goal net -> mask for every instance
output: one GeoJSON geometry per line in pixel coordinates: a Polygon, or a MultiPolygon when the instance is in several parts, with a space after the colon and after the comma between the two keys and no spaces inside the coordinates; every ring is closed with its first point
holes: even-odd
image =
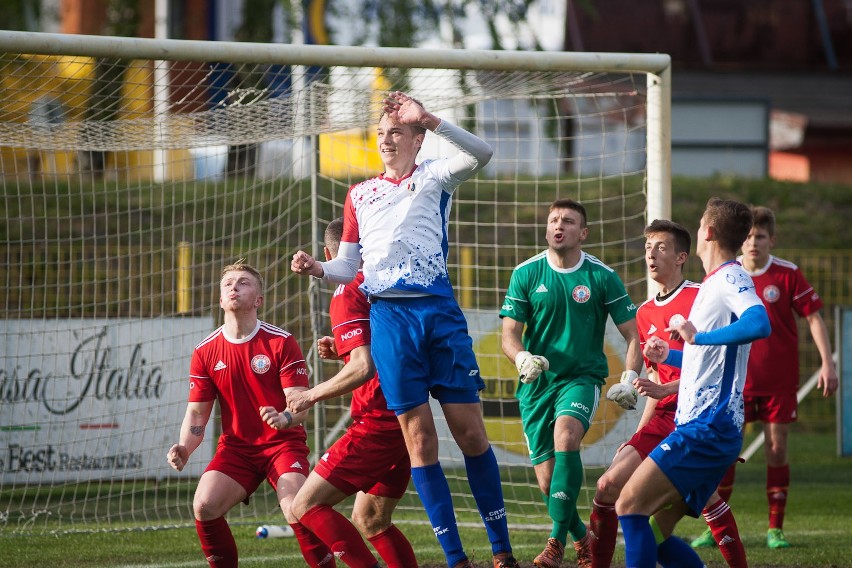
{"type": "MultiPolygon", "coordinates": [[[[482,395],[487,428],[500,462],[510,523],[517,526],[546,524],[546,515],[525,448],[514,391],[517,371],[501,353],[498,314],[513,267],[543,249],[547,206],[558,197],[576,198],[589,209],[590,237],[585,248],[619,272],[635,302],[646,299],[642,230],[649,218],[668,217],[668,57],[659,55],[531,53],[215,43],[0,32],[0,183],[3,187],[0,226],[4,319],[0,329],[0,530],[13,533],[186,525],[190,523],[193,486],[212,455],[218,433],[215,419],[184,473],[171,471],[164,454],[177,439],[186,403],[190,352],[222,320],[217,298],[220,268],[243,257],[264,272],[268,284],[261,318],[294,333],[307,357],[314,382],[331,376],[339,366],[320,361],[312,346],[328,331],[329,286],[290,274],[290,256],[300,248],[321,256],[321,235],[327,222],[339,215],[349,185],[382,172],[374,140],[380,100],[388,90],[406,90],[437,115],[477,133],[495,148],[493,161],[457,191],[450,221],[449,269],[473,339],[487,388],[482,395]]],[[[639,412],[626,413],[605,400],[582,449],[588,476],[579,504],[586,507],[597,476],[635,426],[639,412]]],[[[450,481],[460,522],[479,522],[459,452],[441,419],[441,459],[450,481]]],[[[348,399],[317,406],[307,426],[313,456],[319,455],[347,427],[348,399]]],[[[281,518],[273,492],[263,485],[248,504],[230,512],[230,522],[252,524],[281,518]]],[[[624,348],[615,332],[606,342],[613,378],[623,369],[624,348]]],[[[428,523],[412,491],[401,504],[399,518],[428,523]]],[[[449,156],[454,150],[429,133],[419,158],[449,156]]]]}

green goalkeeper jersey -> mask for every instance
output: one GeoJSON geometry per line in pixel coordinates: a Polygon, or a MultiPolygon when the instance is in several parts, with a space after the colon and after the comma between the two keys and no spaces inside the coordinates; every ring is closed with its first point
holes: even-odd
{"type": "Polygon", "coordinates": [[[604,347],[604,337],[608,315],[617,326],[635,318],[636,308],[627,293],[622,281],[614,271],[594,256],[582,252],[579,264],[567,269],[556,267],[548,259],[546,250],[518,265],[513,271],[500,317],[508,317],[525,324],[522,340],[525,349],[536,355],[542,355],[548,359],[550,367],[538,380],[530,384],[519,383],[517,398],[522,399],[546,392],[551,384],[558,381],[567,381],[580,376],[591,377],[604,383],[609,373],[604,347]]]}

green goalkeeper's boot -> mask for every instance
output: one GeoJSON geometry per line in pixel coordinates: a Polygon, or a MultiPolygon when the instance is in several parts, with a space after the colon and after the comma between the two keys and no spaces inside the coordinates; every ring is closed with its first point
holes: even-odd
{"type": "Polygon", "coordinates": [[[767,545],[769,549],[789,548],[791,545],[786,539],[781,529],[773,528],[775,529],[769,529],[767,533],[767,545]]]}
{"type": "Polygon", "coordinates": [[[691,541],[691,547],[696,548],[714,548],[718,545],[715,540],[709,527],[700,535],[700,536],[691,541]]]}

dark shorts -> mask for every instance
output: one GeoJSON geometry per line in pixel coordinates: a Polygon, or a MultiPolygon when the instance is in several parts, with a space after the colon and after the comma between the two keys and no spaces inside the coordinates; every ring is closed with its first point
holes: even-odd
{"type": "Polygon", "coordinates": [[[698,517],[731,464],[737,460],[742,444],[742,434],[733,426],[722,432],[703,424],[690,423],[678,427],[670,434],[648,455],[674,485],[689,508],[688,513],[694,517],[698,517]]]}
{"type": "Polygon", "coordinates": [[[358,424],[349,428],[342,437],[333,444],[317,462],[314,471],[339,490],[349,496],[361,491],[376,496],[400,499],[404,494],[408,486],[411,474],[409,455],[401,431],[397,429],[384,431],[371,429],[367,425],[358,424]]]}
{"type": "Polygon", "coordinates": [[[744,396],[745,422],[754,422],[758,421],[768,423],[786,424],[797,421],[797,412],[798,404],[796,393],[780,394],[768,396],[744,396]]]}
{"type": "Polygon", "coordinates": [[[299,473],[305,476],[309,473],[308,448],[303,442],[286,443],[252,452],[234,449],[220,442],[214,456],[205,471],[218,471],[237,481],[245,490],[248,496],[253,494],[265,478],[277,491],[277,482],[281,475],[292,472],[299,473]]]}
{"type": "Polygon", "coordinates": [[[380,383],[387,402],[387,407],[398,415],[429,401],[430,395],[442,403],[479,403],[478,392],[485,388],[473,350],[465,318],[455,299],[434,296],[399,299],[373,299],[370,312],[371,334],[371,352],[378,371],[380,383]]]}
{"type": "Polygon", "coordinates": [[[644,427],[635,433],[627,443],[635,449],[642,459],[646,458],[656,446],[672,432],[675,428],[674,415],[675,411],[666,411],[662,413],[656,413],[644,427]]]}

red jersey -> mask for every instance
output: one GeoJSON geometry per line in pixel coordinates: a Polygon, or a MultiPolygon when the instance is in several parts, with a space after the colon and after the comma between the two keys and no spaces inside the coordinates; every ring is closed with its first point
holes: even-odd
{"type": "Polygon", "coordinates": [[[284,442],[300,441],[306,444],[306,432],[301,425],[282,430],[274,430],[261,419],[259,412],[260,406],[272,406],[282,412],[286,407],[286,398],[282,389],[292,387],[308,387],[308,373],[304,357],[298,344],[290,333],[260,320],[250,336],[237,340],[227,337],[222,326],[195,347],[191,360],[189,402],[219,401],[222,433],[219,443],[246,450],[266,448],[284,442]]]}
{"type": "Polygon", "coordinates": [[[748,272],[755,284],[755,291],[765,305],[771,325],[771,333],[768,337],[752,342],[744,392],[745,396],[765,396],[784,393],[793,394],[797,392],[799,381],[798,330],[795,314],[805,317],[820,310],[823,306],[821,299],[795,264],[770,255],[767,265],[756,272],[748,272]]]}
{"type": "MultiPolygon", "coordinates": [[[[339,285],[333,295],[330,305],[330,316],[335,345],[338,355],[344,358],[344,362],[349,362],[349,353],[356,348],[371,344],[371,334],[369,318],[370,306],[366,296],[359,288],[365,278],[360,270],[351,282],[339,285]]],[[[393,412],[387,409],[387,404],[376,375],[353,391],[350,412],[354,423],[381,422],[381,429],[401,429],[398,420],[393,412]]]]}
{"type": "MultiPolygon", "coordinates": [[[[689,281],[684,281],[676,290],[661,300],[656,297],[648,300],[638,307],[636,317],[636,321],[640,338],[640,345],[643,350],[648,338],[653,335],[665,340],[672,349],[683,350],[683,340],[671,340],[669,332],[664,331],[674,322],[687,320],[696,296],[699,290],[699,284],[689,281]]],[[[681,368],[663,364],[656,364],[651,362],[643,356],[647,368],[656,369],[661,385],[680,379],[681,368]]],[[[657,412],[672,411],[676,410],[677,402],[677,392],[664,398],[658,402],[656,408],[657,412]]]]}

